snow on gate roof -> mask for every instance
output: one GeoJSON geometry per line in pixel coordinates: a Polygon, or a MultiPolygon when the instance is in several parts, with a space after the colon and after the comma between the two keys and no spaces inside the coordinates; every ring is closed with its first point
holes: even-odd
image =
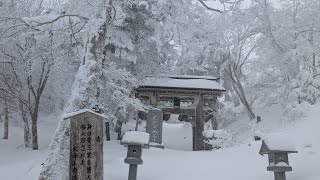
{"type": "Polygon", "coordinates": [[[209,76],[197,76],[179,75],[181,76],[157,77],[147,77],[144,79],[142,81],[139,85],[139,87],[144,88],[148,87],[167,88],[188,89],[210,90],[221,91],[225,91],[225,90],[219,82],[217,82],[218,78],[209,76]]]}
{"type": "MultiPolygon", "coordinates": [[[[202,79],[213,80],[217,81],[219,78],[212,76],[200,76],[184,75],[176,75],[174,76],[169,76],[169,78],[178,79],[202,79]]],[[[165,75],[164,77],[166,77],[165,75]]]]}

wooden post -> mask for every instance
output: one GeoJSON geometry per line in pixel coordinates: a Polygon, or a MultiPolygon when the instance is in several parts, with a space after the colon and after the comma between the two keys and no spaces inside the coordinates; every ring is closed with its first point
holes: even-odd
{"type": "Polygon", "coordinates": [[[103,120],[107,120],[103,116],[93,112],[89,110],[84,110],[75,113],[68,117],[63,118],[66,119],[70,119],[70,125],[71,123],[70,132],[70,140],[69,173],[69,180],[103,180],[103,120]]]}
{"type": "Polygon", "coordinates": [[[105,128],[106,137],[106,141],[110,141],[111,137],[110,139],[110,123],[109,122],[105,122],[105,126],[106,130],[105,128]]]}
{"type": "Polygon", "coordinates": [[[286,180],[286,177],[285,172],[281,171],[283,172],[274,172],[274,174],[275,180],[286,180]]]}
{"type": "Polygon", "coordinates": [[[5,116],[4,119],[4,132],[3,139],[8,139],[9,133],[9,112],[8,103],[6,99],[5,98],[4,116],[5,116]]]}
{"type": "Polygon", "coordinates": [[[136,180],[137,178],[137,168],[138,170],[137,166],[138,168],[137,164],[130,164],[129,169],[129,171],[128,180],[136,180]]]}
{"type": "Polygon", "coordinates": [[[205,150],[205,145],[203,139],[204,141],[203,134],[204,122],[203,105],[203,100],[201,95],[199,98],[199,100],[196,106],[195,115],[195,121],[192,128],[193,132],[193,151],[201,150],[205,150]]]}
{"type": "Polygon", "coordinates": [[[117,139],[117,140],[121,140],[122,130],[121,131],[122,127],[122,122],[118,120],[117,119],[116,125],[117,139]]]}

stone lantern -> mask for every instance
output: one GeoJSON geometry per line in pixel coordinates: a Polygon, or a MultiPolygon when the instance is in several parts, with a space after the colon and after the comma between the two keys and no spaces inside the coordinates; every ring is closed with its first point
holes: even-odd
{"type": "Polygon", "coordinates": [[[264,140],[262,140],[262,144],[259,153],[261,155],[268,154],[269,165],[267,168],[268,171],[273,171],[274,173],[275,180],[286,180],[285,172],[292,171],[292,167],[289,164],[288,154],[291,153],[299,153],[296,150],[288,141],[281,137],[276,137],[278,138],[268,138],[264,140]]]}
{"type": "Polygon", "coordinates": [[[145,148],[149,148],[149,134],[144,132],[134,131],[130,131],[125,133],[121,142],[121,144],[128,148],[127,151],[127,156],[124,160],[125,163],[130,165],[129,167],[129,171],[128,180],[136,180],[137,176],[137,165],[141,165],[143,164],[142,155],[142,149],[145,148]]]}

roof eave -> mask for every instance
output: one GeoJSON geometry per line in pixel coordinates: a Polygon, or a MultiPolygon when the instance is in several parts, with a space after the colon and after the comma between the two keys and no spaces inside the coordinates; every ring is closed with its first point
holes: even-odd
{"type": "Polygon", "coordinates": [[[223,92],[227,91],[224,89],[215,89],[199,88],[195,88],[179,87],[174,87],[158,86],[145,86],[141,85],[137,87],[136,90],[141,89],[148,89],[146,88],[155,89],[170,89],[175,90],[173,89],[182,90],[198,90],[211,91],[216,91],[223,92]]]}

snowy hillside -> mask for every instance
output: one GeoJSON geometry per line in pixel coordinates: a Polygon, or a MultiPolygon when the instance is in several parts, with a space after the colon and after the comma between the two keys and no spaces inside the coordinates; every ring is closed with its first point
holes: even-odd
{"type": "MultiPolygon", "coordinates": [[[[250,141],[228,148],[211,151],[194,152],[190,151],[191,147],[190,134],[191,128],[186,124],[164,124],[164,144],[172,149],[164,149],[166,150],[152,148],[144,150],[142,158],[144,163],[138,170],[138,180],[181,180],[212,179],[210,178],[229,180],[239,179],[252,180],[273,180],[273,173],[266,170],[268,163],[267,156],[262,156],[258,154],[261,143],[261,141],[250,141]]],[[[289,155],[289,161],[293,168],[292,172],[287,173],[287,180],[320,180],[320,174],[318,168],[320,165],[320,135],[318,128],[320,125],[319,116],[320,118],[319,106],[314,106],[309,116],[296,122],[272,132],[273,133],[280,133],[284,136],[289,137],[293,139],[299,153],[289,155]]],[[[17,139],[14,144],[10,141],[0,140],[0,169],[1,179],[12,180],[24,179],[25,180],[33,180],[37,179],[41,169],[41,163],[43,163],[48,152],[46,147],[41,147],[39,151],[34,151],[19,147],[23,142],[18,140],[21,136],[16,128],[12,128],[12,134],[9,138],[17,139]]],[[[112,141],[104,144],[104,179],[117,180],[127,179],[128,165],[123,162],[126,155],[126,149],[116,141],[112,141]]],[[[49,136],[45,139],[40,140],[47,145],[51,141],[49,136]]],[[[42,129],[48,129],[48,127],[42,127],[42,129]]],[[[47,132],[39,132],[44,135],[47,132]]]]}

